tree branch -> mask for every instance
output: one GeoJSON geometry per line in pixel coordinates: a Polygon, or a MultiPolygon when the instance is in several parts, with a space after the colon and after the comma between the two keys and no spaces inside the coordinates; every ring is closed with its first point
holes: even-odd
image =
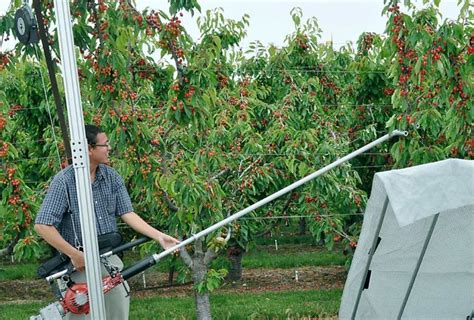
{"type": "Polygon", "coordinates": [[[192,269],[193,267],[193,261],[190,255],[185,248],[186,247],[182,247],[179,252],[180,254],[180,256],[183,261],[188,267],[192,269]]]}
{"type": "Polygon", "coordinates": [[[162,139],[165,140],[171,131],[175,128],[177,124],[175,123],[173,123],[166,131],[163,135],[162,139]]]}
{"type": "Polygon", "coordinates": [[[294,192],[291,192],[289,195],[289,197],[286,202],[284,207],[283,207],[281,215],[283,216],[285,214],[289,207],[293,196],[294,192]]]}
{"type": "MultiPolygon", "coordinates": [[[[161,160],[160,162],[161,166],[161,173],[164,175],[168,173],[169,171],[166,164],[167,157],[166,144],[165,140],[173,129],[176,127],[176,123],[174,123],[166,130],[167,131],[163,134],[162,139],[164,142],[163,150],[161,160]]],[[[163,190],[163,192],[162,197],[165,202],[170,210],[173,212],[177,212],[179,209],[172,201],[166,191],[163,190]]]]}
{"type": "Polygon", "coordinates": [[[19,233],[6,248],[0,249],[0,257],[7,256],[7,255],[11,255],[15,246],[20,238],[19,233]]]}
{"type": "Polygon", "coordinates": [[[249,170],[257,163],[263,158],[260,157],[252,163],[242,172],[238,178],[239,179],[241,179],[248,170],[249,170]]]}
{"type": "MultiPolygon", "coordinates": [[[[165,190],[161,190],[163,191],[162,197],[165,202],[170,210],[173,212],[177,212],[179,209],[173,202],[165,190]]],[[[169,172],[168,171],[166,164],[166,155],[167,157],[166,149],[165,151],[162,155],[161,160],[161,172],[164,176],[165,175],[169,172]]]]}
{"type": "Polygon", "coordinates": [[[218,256],[218,252],[213,250],[214,249],[208,249],[205,254],[204,258],[204,262],[206,266],[210,264],[210,262],[211,262],[218,256]]]}
{"type": "Polygon", "coordinates": [[[222,170],[218,173],[216,175],[212,176],[210,180],[214,180],[225,174],[231,170],[229,169],[231,168],[227,167],[226,168],[222,170]]]}
{"type": "Polygon", "coordinates": [[[120,113],[118,109],[116,107],[115,102],[113,99],[111,103],[111,108],[113,109],[116,114],[117,117],[120,117],[120,113]]]}
{"type": "Polygon", "coordinates": [[[100,31],[100,27],[101,23],[99,17],[99,15],[97,9],[97,5],[94,0],[89,2],[88,5],[92,12],[92,15],[96,18],[94,27],[96,34],[98,41],[99,39],[99,44],[96,53],[97,62],[98,62],[99,54],[99,49],[102,50],[103,48],[103,43],[102,32],[100,31]]]}
{"type": "Polygon", "coordinates": [[[169,197],[167,193],[163,189],[163,192],[162,197],[165,202],[170,210],[174,212],[177,212],[179,209],[172,201],[169,197]]]}
{"type": "Polygon", "coordinates": [[[203,250],[202,241],[201,239],[197,239],[195,242],[195,253],[197,254],[201,254],[201,255],[203,254],[203,250]]]}

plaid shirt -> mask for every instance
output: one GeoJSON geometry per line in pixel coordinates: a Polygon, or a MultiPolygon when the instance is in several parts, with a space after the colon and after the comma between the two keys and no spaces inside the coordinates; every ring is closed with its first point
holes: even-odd
{"type": "MultiPolygon", "coordinates": [[[[68,166],[57,174],[53,179],[34,223],[39,224],[51,225],[55,227],[66,241],[76,247],[82,244],[82,239],[79,212],[78,198],[76,190],[74,167],[68,166]]],[[[94,208],[96,219],[96,226],[98,235],[117,231],[116,217],[133,211],[132,204],[123,180],[115,170],[101,163],[97,168],[95,181],[92,184],[92,192],[94,208]]]]}

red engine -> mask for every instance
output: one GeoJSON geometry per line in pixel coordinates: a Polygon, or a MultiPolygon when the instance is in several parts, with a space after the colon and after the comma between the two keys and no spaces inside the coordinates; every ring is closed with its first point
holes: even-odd
{"type": "MultiPolygon", "coordinates": [[[[74,314],[88,314],[90,310],[88,291],[87,284],[85,283],[77,283],[68,288],[64,297],[61,304],[66,312],[70,312],[74,314]]],[[[103,291],[105,295],[111,290],[124,282],[123,277],[119,274],[117,274],[113,277],[109,276],[103,279],[103,291]]]]}

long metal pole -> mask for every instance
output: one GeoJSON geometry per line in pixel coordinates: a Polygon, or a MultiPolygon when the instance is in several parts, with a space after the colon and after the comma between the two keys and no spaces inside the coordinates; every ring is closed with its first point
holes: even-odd
{"type": "MultiPolygon", "coordinates": [[[[377,145],[386,141],[393,137],[400,136],[407,136],[408,132],[395,130],[394,131],[378,139],[355,151],[338,160],[307,176],[271,195],[240,211],[219,222],[181,242],[179,244],[164,251],[159,254],[154,254],[144,259],[132,266],[121,272],[125,280],[136,274],[148,268],[156,263],[161,259],[166,256],[221,227],[222,227],[250,212],[257,209],[262,206],[287,193],[307,182],[321,175],[377,145]]],[[[67,273],[67,269],[58,273],[52,275],[47,278],[48,282],[54,280],[67,273]]]]}
{"type": "Polygon", "coordinates": [[[386,141],[395,136],[406,136],[409,134],[405,131],[394,130],[394,131],[343,157],[313,173],[301,179],[273,194],[238,212],[202,231],[181,242],[177,245],[166,250],[158,254],[154,254],[142,260],[133,266],[123,271],[123,277],[126,279],[141,271],[145,270],[159,261],[159,260],[192,242],[222,227],[252,211],[297,188],[307,182],[329,171],[343,163],[359,155],[377,145],[386,141]]]}
{"type": "Polygon", "coordinates": [[[92,197],[88,151],[88,145],[86,140],[78,75],[77,70],[75,50],[72,31],[69,1],[63,0],[54,0],[58,31],[62,68],[68,111],[68,118],[70,126],[71,145],[73,162],[80,215],[81,229],[84,248],[86,269],[85,268],[89,294],[91,319],[106,319],[104,300],[101,277],[101,272],[97,239],[96,221],[93,204],[92,197]]]}

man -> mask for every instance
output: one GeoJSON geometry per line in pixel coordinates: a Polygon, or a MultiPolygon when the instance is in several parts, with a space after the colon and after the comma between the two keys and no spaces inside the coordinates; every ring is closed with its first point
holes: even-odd
{"type": "MultiPolygon", "coordinates": [[[[117,231],[116,219],[117,215],[127,224],[138,232],[155,240],[165,249],[169,248],[177,244],[178,240],[159,231],[148,224],[133,211],[131,201],[122,178],[115,170],[108,166],[110,145],[106,134],[98,127],[91,125],[85,126],[90,164],[90,174],[94,208],[96,219],[96,226],[98,235],[117,231]]],[[[35,221],[35,229],[41,237],[57,250],[70,257],[72,263],[78,272],[73,273],[72,278],[74,282],[85,282],[85,266],[84,255],[82,251],[82,239],[74,170],[73,166],[68,166],[57,174],[53,179],[35,221]]],[[[106,295],[105,302],[108,319],[128,319],[129,299],[123,286],[118,286],[106,295]]],[[[123,265],[117,256],[113,256],[108,260],[122,269],[123,265]]],[[[78,318],[87,318],[68,314],[69,319],[78,318]]],[[[104,273],[106,268],[101,267],[104,273]]]]}

